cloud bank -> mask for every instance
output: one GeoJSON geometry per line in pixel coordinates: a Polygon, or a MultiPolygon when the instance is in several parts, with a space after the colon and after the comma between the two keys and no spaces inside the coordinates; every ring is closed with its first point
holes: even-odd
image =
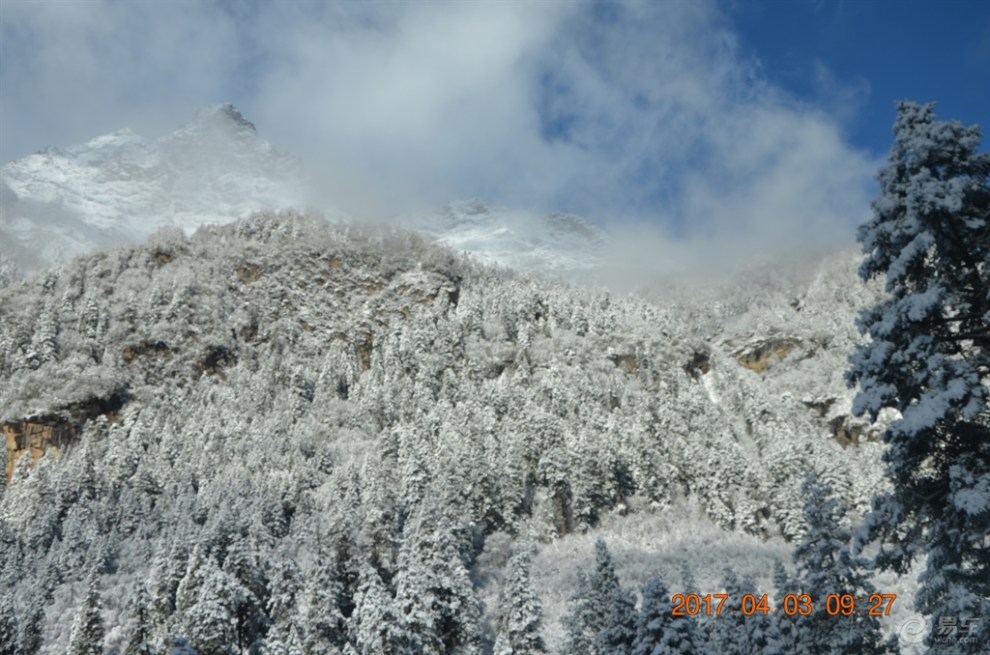
{"type": "Polygon", "coordinates": [[[277,147],[304,155],[317,167],[324,197],[351,213],[384,216],[471,197],[525,209],[569,211],[668,244],[661,254],[647,247],[644,257],[675,257],[687,243],[712,255],[756,249],[825,247],[851,241],[854,226],[866,218],[876,162],[847,144],[842,138],[843,103],[817,106],[802,103],[766,82],[758,62],[744,55],[725,11],[715,2],[529,3],[215,3],[21,2],[6,0],[1,11],[0,142],[4,162],[47,145],[68,145],[126,125],[151,136],[174,127],[203,105],[231,100],[277,147]]]}

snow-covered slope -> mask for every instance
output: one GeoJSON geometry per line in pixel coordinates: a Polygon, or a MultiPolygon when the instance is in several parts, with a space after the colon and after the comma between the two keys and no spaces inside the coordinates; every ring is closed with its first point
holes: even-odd
{"type": "MultiPolygon", "coordinates": [[[[544,633],[552,652],[569,655],[562,621],[599,536],[609,543],[622,584],[632,589],[659,575],[675,594],[689,589],[688,572],[704,593],[722,590],[722,564],[772,593],[772,561],[788,559],[805,526],[802,480],[812,470],[829,482],[857,519],[882,483],[876,427],[848,419],[848,392],[842,380],[856,310],[878,293],[854,279],[852,253],[842,253],[801,274],[755,272],[723,286],[653,302],[483,267],[406,232],[333,225],[307,217],[261,215],[187,236],[175,231],[160,233],[140,247],[114,248],[0,289],[0,423],[13,484],[0,495],[0,590],[0,601],[34,624],[45,654],[66,652],[72,622],[58,619],[82,611],[88,584],[103,596],[107,649],[143,634],[161,647],[183,634],[207,653],[203,614],[223,599],[226,615],[251,611],[258,620],[223,638],[275,647],[292,631],[367,655],[389,652],[366,645],[364,628],[405,598],[425,598],[434,579],[455,585],[458,621],[484,646],[466,652],[491,653],[508,553],[535,546],[533,577],[543,604],[544,633]],[[344,618],[327,638],[316,608],[331,588],[344,618]],[[381,608],[367,601],[373,585],[380,586],[381,608]]],[[[877,583],[907,609],[913,587],[890,577],[877,583]]],[[[710,635],[716,653],[719,620],[698,623],[710,635]]]]}
{"type": "MultiPolygon", "coordinates": [[[[535,547],[534,571],[551,652],[569,655],[563,618],[599,536],[609,542],[621,582],[632,590],[659,576],[675,591],[723,589],[721,563],[773,593],[772,562],[787,559],[806,527],[802,481],[811,470],[831,484],[856,521],[883,483],[877,425],[853,418],[844,376],[858,309],[875,303],[881,290],[856,278],[857,255],[848,250],[812,264],[767,266],[711,284],[642,282],[639,295],[624,296],[480,265],[451,251],[514,269],[572,273],[596,267],[608,236],[578,217],[495,208],[474,200],[396,219],[446,248],[401,230],[329,224],[314,217],[263,212],[222,227],[193,228],[231,220],[259,208],[298,205],[306,201],[305,176],[298,161],[273,149],[233,107],[225,104],[155,141],[124,131],[10,163],[1,173],[0,255],[29,270],[168,227],[139,246],[109,248],[17,283],[0,274],[0,424],[11,487],[0,490],[0,590],[0,618],[9,606],[48,653],[65,653],[72,631],[64,616],[84,613],[88,586],[103,597],[108,650],[140,636],[163,650],[179,634],[210,654],[208,613],[223,605],[219,620],[233,631],[233,615],[255,617],[223,639],[277,652],[293,637],[363,655],[387,652],[367,644],[367,628],[407,599],[428,598],[431,575],[453,585],[455,614],[434,606],[422,611],[462,625],[478,653],[492,653],[509,553],[535,547]],[[323,618],[339,610],[341,620],[329,630],[323,618]]],[[[882,591],[899,593],[897,613],[909,606],[913,584],[891,577],[877,580],[882,591]]],[[[698,622],[717,653],[719,620],[698,622]]]]}
{"type": "Polygon", "coordinates": [[[521,270],[554,273],[570,273],[594,269],[601,261],[608,237],[600,228],[580,217],[561,213],[544,214],[490,206],[479,200],[450,203],[434,211],[403,215],[398,218],[399,224],[428,236],[458,251],[468,252],[484,262],[521,270]]]}
{"type": "Polygon", "coordinates": [[[0,175],[0,254],[26,270],[35,270],[108,245],[142,240],[164,226],[176,226],[188,232],[205,223],[224,223],[264,208],[284,208],[306,204],[306,196],[299,161],[278,151],[258,136],[254,126],[233,107],[228,104],[202,110],[178,130],[156,139],[146,139],[126,129],[67,148],[51,148],[5,165],[0,175]]]}

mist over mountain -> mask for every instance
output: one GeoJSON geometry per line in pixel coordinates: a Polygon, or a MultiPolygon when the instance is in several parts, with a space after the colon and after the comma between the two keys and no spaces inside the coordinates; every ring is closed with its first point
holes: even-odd
{"type": "MultiPolygon", "coordinates": [[[[189,234],[201,225],[225,223],[263,209],[316,208],[333,220],[354,219],[330,204],[320,190],[320,182],[301,160],[278,150],[258,135],[254,125],[230,104],[200,110],[193,119],[172,132],[150,141],[126,129],[67,148],[51,148],[3,166],[0,178],[0,257],[26,271],[35,271],[96,249],[122,243],[137,243],[163,227],[177,227],[189,234]]],[[[602,264],[607,238],[600,228],[580,217],[489,206],[481,200],[453,202],[433,210],[407,213],[384,222],[407,227],[488,262],[516,268],[555,273],[585,272],[602,264]]]]}
{"type": "Polygon", "coordinates": [[[397,219],[398,224],[414,230],[458,251],[469,253],[482,261],[519,270],[573,275],[592,272],[602,265],[608,252],[609,237],[602,229],[581,217],[560,213],[543,214],[490,206],[479,200],[450,203],[435,211],[401,215],[397,219]]]}

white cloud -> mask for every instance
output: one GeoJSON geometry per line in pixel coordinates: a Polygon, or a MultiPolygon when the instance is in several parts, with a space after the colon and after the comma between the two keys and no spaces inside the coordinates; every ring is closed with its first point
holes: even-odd
{"type": "Polygon", "coordinates": [[[820,59],[814,62],[813,79],[815,92],[819,102],[833,118],[844,124],[854,121],[856,116],[868,100],[871,93],[871,86],[867,78],[859,77],[848,81],[840,80],[820,59]]]}
{"type": "Polygon", "coordinates": [[[161,131],[190,115],[196,107],[223,99],[230,87],[224,80],[238,58],[234,26],[212,5],[185,2],[125,3],[97,0],[78,2],[24,2],[5,0],[0,10],[2,110],[3,160],[23,155],[48,145],[69,145],[124,126],[161,131]]]}
{"type": "MultiPolygon", "coordinates": [[[[323,191],[339,205],[356,213],[388,214],[475,195],[503,205],[576,211],[601,222],[649,222],[705,249],[727,252],[769,245],[786,248],[850,241],[853,226],[865,218],[875,162],[845,144],[840,129],[845,103],[816,107],[798,103],[763,81],[758,63],[741,57],[731,24],[715,2],[543,3],[120,3],[99,1],[22,3],[3,1],[0,127],[5,160],[48,144],[66,145],[121,127],[161,131],[185,119],[198,106],[230,99],[257,124],[262,135],[285,149],[301,152],[321,164],[323,191]]],[[[840,88],[823,68],[819,83],[840,88]]]]}

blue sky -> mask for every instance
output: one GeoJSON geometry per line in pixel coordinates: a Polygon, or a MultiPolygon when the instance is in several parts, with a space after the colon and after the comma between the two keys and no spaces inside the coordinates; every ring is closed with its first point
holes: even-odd
{"type": "Polygon", "coordinates": [[[849,96],[846,135],[852,144],[883,154],[889,146],[894,101],[902,99],[937,103],[939,117],[990,128],[990,4],[981,0],[803,0],[743,1],[726,5],[740,36],[744,50],[760,60],[763,72],[771,82],[813,103],[829,107],[827,95],[831,84],[840,86],[840,97],[849,96]]]}
{"type": "Polygon", "coordinates": [[[851,241],[854,226],[866,218],[875,188],[872,178],[888,147],[895,100],[938,101],[938,116],[990,127],[990,3],[965,0],[928,1],[678,0],[603,2],[187,2],[39,1],[3,0],[0,4],[0,160],[7,162],[50,145],[69,145],[127,126],[149,137],[168,132],[205,105],[231,101],[279,148],[305,156],[318,171],[327,199],[351,213],[387,215],[472,197],[519,208],[573,211],[602,223],[633,225],[678,239],[753,247],[823,247],[851,241]]]}

